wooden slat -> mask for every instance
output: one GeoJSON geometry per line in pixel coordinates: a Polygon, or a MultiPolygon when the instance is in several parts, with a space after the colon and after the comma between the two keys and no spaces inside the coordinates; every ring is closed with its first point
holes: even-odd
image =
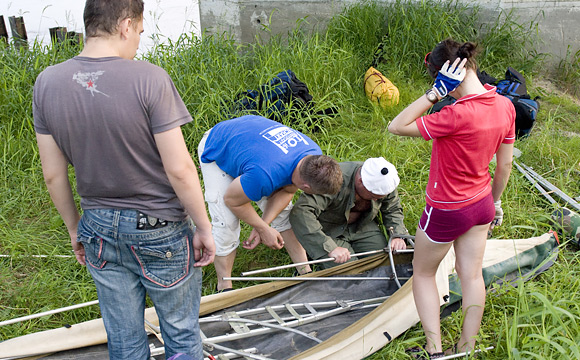
{"type": "Polygon", "coordinates": [[[2,15],[0,15],[0,41],[5,41],[3,42],[8,43],[8,36],[7,29],[5,23],[4,16],[2,15]]]}
{"type": "Polygon", "coordinates": [[[13,41],[16,48],[24,47],[28,47],[28,39],[26,30],[23,17],[18,17],[10,16],[9,21],[11,29],[13,41]]]}

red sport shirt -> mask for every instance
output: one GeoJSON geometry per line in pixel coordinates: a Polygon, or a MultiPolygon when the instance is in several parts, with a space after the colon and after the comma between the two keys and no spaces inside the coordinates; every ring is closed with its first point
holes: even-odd
{"type": "Polygon", "coordinates": [[[459,209],[476,202],[491,192],[489,168],[489,164],[501,144],[515,143],[515,108],[509,99],[496,93],[495,87],[485,84],[486,92],[482,94],[464,96],[451,105],[445,107],[439,112],[424,116],[417,120],[418,129],[425,140],[433,140],[429,177],[426,193],[426,203],[439,209],[459,209]]]}

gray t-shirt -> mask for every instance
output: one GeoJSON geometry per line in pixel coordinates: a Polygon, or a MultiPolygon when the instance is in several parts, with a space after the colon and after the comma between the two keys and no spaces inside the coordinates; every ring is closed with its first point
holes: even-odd
{"type": "Polygon", "coordinates": [[[168,220],[175,221],[185,218],[186,214],[167,177],[153,135],[189,123],[192,119],[168,74],[161,68],[147,62],[128,60],[117,57],[98,58],[76,57],[62,63],[48,68],[39,75],[34,86],[33,106],[34,124],[37,133],[52,135],[59,147],[75,170],[78,191],[83,209],[109,208],[124,209],[136,209],[153,216],[168,220]]]}

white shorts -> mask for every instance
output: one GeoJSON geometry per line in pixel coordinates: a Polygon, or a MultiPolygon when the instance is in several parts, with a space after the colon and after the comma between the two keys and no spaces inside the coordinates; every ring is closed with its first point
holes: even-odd
{"type": "MultiPolygon", "coordinates": [[[[239,237],[241,228],[239,218],[224,204],[224,196],[229,186],[234,179],[229,175],[219,168],[215,162],[209,163],[204,163],[200,161],[200,165],[203,177],[205,190],[204,194],[208,207],[211,218],[212,228],[212,233],[215,243],[217,256],[225,256],[236,250],[240,243],[239,237]]],[[[290,211],[294,205],[290,202],[275,219],[271,222],[271,227],[280,232],[291,229],[289,218],[290,211]]],[[[198,155],[200,158],[205,147],[205,143],[208,135],[211,130],[209,130],[203,136],[198,146],[198,155]]],[[[266,196],[255,202],[262,211],[266,208],[268,199],[266,196]]]]}

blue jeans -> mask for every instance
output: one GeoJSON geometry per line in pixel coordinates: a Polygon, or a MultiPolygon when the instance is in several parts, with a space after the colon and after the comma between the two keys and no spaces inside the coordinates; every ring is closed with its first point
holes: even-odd
{"type": "Polygon", "coordinates": [[[153,302],[158,315],[167,358],[177,353],[185,353],[196,359],[203,359],[202,348],[198,318],[201,293],[201,269],[192,267],[195,261],[192,243],[193,229],[189,221],[169,222],[167,226],[151,230],[136,230],[137,212],[132,210],[96,209],[85,210],[78,227],[78,240],[85,247],[87,267],[96,285],[101,311],[108,337],[108,346],[110,359],[148,359],[150,354],[144,323],[145,297],[147,293],[153,302]]]}

